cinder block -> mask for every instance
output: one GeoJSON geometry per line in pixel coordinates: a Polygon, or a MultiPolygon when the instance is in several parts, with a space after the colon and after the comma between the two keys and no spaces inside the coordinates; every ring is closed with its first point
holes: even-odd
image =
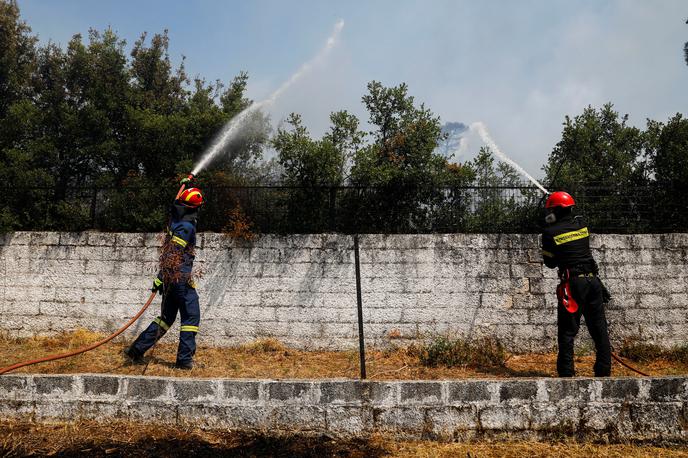
{"type": "Polygon", "coordinates": [[[119,392],[120,378],[116,376],[92,375],[83,375],[81,377],[83,388],[83,394],[91,396],[116,396],[119,392]]]}
{"type": "Polygon", "coordinates": [[[175,399],[181,403],[217,401],[218,398],[217,387],[217,382],[212,380],[173,380],[171,383],[175,399]]]}
{"type": "Polygon", "coordinates": [[[269,411],[263,406],[241,406],[207,405],[199,404],[185,405],[181,404],[177,406],[179,425],[205,428],[237,430],[245,431],[258,430],[264,430],[270,426],[268,421],[269,417],[269,411]]]}
{"type": "Polygon", "coordinates": [[[369,407],[341,406],[328,406],[326,409],[326,422],[328,430],[337,435],[351,435],[358,436],[367,434],[372,432],[374,423],[373,418],[373,410],[369,407]]]}
{"type": "Polygon", "coordinates": [[[532,405],[531,410],[531,419],[530,428],[539,431],[553,432],[559,435],[564,434],[571,435],[576,432],[578,425],[580,421],[581,413],[578,403],[566,403],[562,402],[557,404],[545,403],[537,403],[532,405]]]}
{"type": "Polygon", "coordinates": [[[485,430],[512,431],[517,431],[527,429],[530,425],[530,420],[531,414],[529,405],[513,405],[509,406],[490,406],[479,408],[479,419],[481,427],[485,430]]]}
{"type": "Polygon", "coordinates": [[[231,402],[231,403],[242,402],[250,403],[255,402],[259,399],[259,389],[262,383],[258,381],[243,381],[231,380],[231,381],[222,381],[222,393],[223,398],[231,402]]]}
{"type": "Polygon", "coordinates": [[[629,415],[626,408],[620,404],[616,403],[589,403],[582,406],[581,411],[581,422],[584,432],[592,432],[605,430],[610,432],[618,438],[623,431],[632,431],[632,426],[629,415]]]}
{"type": "Polygon", "coordinates": [[[633,424],[634,432],[635,436],[642,439],[654,439],[658,437],[677,440],[686,438],[686,429],[685,424],[682,418],[682,403],[678,402],[674,403],[663,402],[658,404],[642,403],[633,403],[630,407],[630,417],[633,424]]]}
{"type": "Polygon", "coordinates": [[[167,424],[175,424],[177,421],[178,404],[145,400],[138,401],[126,400],[119,411],[121,416],[130,421],[152,422],[164,425],[167,424]]]}
{"type": "Polygon", "coordinates": [[[305,406],[301,405],[297,406],[290,406],[286,407],[282,406],[268,408],[268,423],[269,427],[279,430],[294,431],[323,431],[327,429],[326,409],[318,406],[305,406]]]}
{"type": "Polygon", "coordinates": [[[145,247],[145,234],[141,233],[120,233],[115,235],[115,245],[121,247],[145,247]]]}
{"type": "Polygon", "coordinates": [[[88,232],[88,245],[93,246],[113,246],[115,243],[115,234],[110,233],[106,233],[88,232]]]}
{"type": "Polygon", "coordinates": [[[31,396],[31,377],[24,375],[4,375],[0,377],[0,399],[6,400],[9,399],[29,399],[31,396]]]}
{"type": "Polygon", "coordinates": [[[370,397],[371,403],[375,406],[389,406],[398,405],[399,399],[400,384],[392,382],[368,382],[370,385],[370,397]]]}
{"type": "Polygon", "coordinates": [[[371,397],[371,384],[368,382],[354,381],[325,381],[319,383],[320,395],[320,401],[322,404],[343,405],[353,405],[358,406],[365,402],[369,402],[371,397]]]}
{"type": "Polygon", "coordinates": [[[500,401],[512,401],[535,400],[537,393],[537,382],[534,380],[520,380],[518,381],[502,381],[500,388],[500,401]]]}
{"type": "Polygon", "coordinates": [[[437,405],[442,403],[442,384],[438,382],[405,382],[400,385],[400,401],[402,405],[437,405]]]}
{"type": "Polygon", "coordinates": [[[5,245],[9,245],[13,246],[20,245],[29,245],[31,241],[31,232],[19,231],[7,233],[7,237],[5,241],[5,245]]]}
{"type": "Polygon", "coordinates": [[[557,403],[562,401],[571,402],[590,402],[592,399],[592,380],[586,379],[554,378],[556,379],[545,379],[544,382],[549,401],[557,403]]]}
{"type": "Polygon", "coordinates": [[[649,400],[655,402],[678,401],[688,401],[688,382],[685,377],[661,377],[652,379],[649,394],[649,400]]]}
{"type": "Polygon", "coordinates": [[[491,395],[488,383],[484,381],[475,380],[477,381],[457,381],[447,382],[448,398],[448,403],[451,405],[462,405],[466,403],[483,402],[491,401],[491,395]]]}
{"type": "Polygon", "coordinates": [[[126,380],[127,389],[126,390],[126,398],[133,400],[151,400],[164,399],[168,398],[168,389],[169,380],[164,378],[157,378],[148,377],[144,378],[134,377],[128,377],[126,380]]]}
{"type": "Polygon", "coordinates": [[[55,246],[59,245],[60,239],[59,233],[55,232],[32,232],[29,244],[37,246],[55,246]]]}
{"type": "Polygon", "coordinates": [[[284,381],[282,382],[268,382],[267,385],[268,400],[271,402],[293,404],[307,404],[315,402],[314,384],[310,382],[294,382],[284,381]]]}
{"type": "Polygon", "coordinates": [[[373,409],[374,423],[375,430],[385,433],[399,434],[403,437],[421,439],[426,422],[424,409],[409,407],[405,408],[399,407],[377,407],[373,409]]]}
{"type": "Polygon", "coordinates": [[[77,246],[86,245],[88,242],[89,232],[83,232],[73,233],[75,232],[66,233],[62,232],[64,233],[60,233],[60,240],[59,242],[61,246],[77,246]]]}
{"type": "Polygon", "coordinates": [[[33,377],[34,390],[37,395],[56,397],[70,398],[76,394],[75,377],[70,375],[45,375],[41,376],[33,377]]]}
{"type": "Polygon", "coordinates": [[[632,401],[637,399],[639,394],[639,379],[635,378],[620,378],[616,379],[606,379],[602,380],[602,391],[601,395],[603,400],[609,401],[614,400],[627,400],[632,401]]]}
{"type": "Polygon", "coordinates": [[[429,408],[426,410],[427,420],[430,424],[430,438],[444,440],[453,440],[456,436],[458,432],[474,430],[478,429],[478,420],[477,409],[473,406],[449,407],[445,406],[436,408],[429,408]]]}

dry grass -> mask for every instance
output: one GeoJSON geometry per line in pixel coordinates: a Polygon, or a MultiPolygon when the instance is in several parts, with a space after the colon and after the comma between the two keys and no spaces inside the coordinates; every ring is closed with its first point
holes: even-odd
{"type": "Polygon", "coordinates": [[[396,441],[380,436],[365,439],[337,440],[321,435],[279,435],[264,433],[241,433],[229,431],[205,431],[198,429],[123,422],[98,423],[94,422],[56,423],[39,423],[0,420],[0,456],[88,456],[92,457],[113,456],[149,457],[154,456],[228,456],[331,457],[470,457],[474,458],[511,457],[617,457],[622,458],[651,457],[688,457],[688,445],[665,447],[646,445],[620,444],[594,444],[571,442],[497,442],[479,441],[467,443],[441,443],[425,441],[396,441]]]}
{"type": "MultiPolygon", "coordinates": [[[[195,357],[196,367],[191,372],[173,369],[176,356],[176,335],[172,333],[163,339],[153,353],[146,375],[206,378],[260,378],[285,379],[358,378],[359,372],[358,351],[306,351],[293,349],[274,339],[259,340],[243,346],[223,348],[200,346],[195,357]]],[[[470,367],[466,366],[444,367],[426,367],[421,364],[417,348],[413,346],[384,351],[369,349],[367,353],[368,378],[380,380],[530,377],[556,377],[556,354],[530,354],[510,356],[502,367],[470,367]]],[[[96,373],[141,374],[144,367],[127,364],[121,353],[128,343],[119,339],[80,356],[18,369],[18,373],[96,373]]],[[[17,362],[72,350],[101,339],[102,335],[82,330],[51,336],[23,339],[14,339],[0,336],[0,367],[17,362]]],[[[688,375],[688,365],[683,362],[657,359],[633,364],[653,375],[688,375]]],[[[591,376],[595,356],[578,356],[576,360],[577,374],[583,376],[591,376]]],[[[636,375],[619,365],[614,365],[613,375],[630,376],[636,375]]]]}

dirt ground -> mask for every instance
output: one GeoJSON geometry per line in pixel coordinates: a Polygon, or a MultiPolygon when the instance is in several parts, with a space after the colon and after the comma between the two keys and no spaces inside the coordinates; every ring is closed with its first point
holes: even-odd
{"type": "MultiPolygon", "coordinates": [[[[169,335],[147,354],[148,366],[132,365],[126,362],[122,354],[127,342],[121,340],[111,342],[92,351],[75,357],[31,366],[17,370],[16,373],[86,373],[139,374],[167,376],[205,378],[258,378],[281,379],[359,378],[359,356],[357,351],[305,351],[289,348],[275,340],[260,340],[243,346],[223,348],[200,346],[195,357],[196,366],[191,372],[174,369],[176,350],[176,336],[169,335]]],[[[414,346],[383,351],[368,349],[366,360],[368,378],[374,380],[441,379],[528,377],[556,377],[555,354],[529,354],[509,356],[504,367],[426,367],[421,364],[414,346]]],[[[17,362],[72,350],[97,341],[104,336],[82,330],[52,336],[23,339],[0,338],[0,368],[17,362]]],[[[688,364],[660,359],[640,363],[632,362],[633,366],[652,375],[688,375],[688,364]]],[[[576,373],[581,376],[592,376],[593,355],[580,355],[576,357],[576,373]]],[[[614,361],[613,375],[632,376],[637,375],[614,361]]]]}
{"type": "Polygon", "coordinates": [[[65,457],[78,456],[101,457],[188,457],[227,456],[250,457],[460,457],[472,458],[511,457],[568,457],[572,458],[607,457],[631,458],[640,457],[688,457],[688,445],[597,444],[570,442],[496,442],[480,441],[468,443],[441,443],[425,441],[396,441],[379,436],[362,439],[337,440],[327,436],[248,434],[229,431],[208,431],[119,422],[103,424],[92,422],[38,424],[27,421],[5,421],[0,421],[0,456],[56,456],[65,457]]]}

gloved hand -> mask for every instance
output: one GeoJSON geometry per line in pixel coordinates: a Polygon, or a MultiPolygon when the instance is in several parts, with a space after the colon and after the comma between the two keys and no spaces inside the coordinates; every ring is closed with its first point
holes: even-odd
{"type": "Polygon", "coordinates": [[[163,291],[163,282],[159,276],[158,276],[153,280],[153,285],[151,289],[151,292],[155,292],[162,293],[163,291]]]}
{"type": "Polygon", "coordinates": [[[187,185],[192,181],[193,177],[194,176],[190,175],[181,180],[180,183],[182,185],[187,185]]]}

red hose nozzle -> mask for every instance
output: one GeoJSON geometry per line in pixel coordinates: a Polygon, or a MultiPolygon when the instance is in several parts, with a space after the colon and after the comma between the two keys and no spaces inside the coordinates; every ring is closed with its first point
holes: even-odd
{"type": "MultiPolygon", "coordinates": [[[[175,200],[178,200],[180,197],[186,186],[186,183],[182,183],[180,188],[175,198],[175,200]]],[[[187,176],[187,180],[191,181],[194,177],[193,173],[191,173],[187,176]]]]}

